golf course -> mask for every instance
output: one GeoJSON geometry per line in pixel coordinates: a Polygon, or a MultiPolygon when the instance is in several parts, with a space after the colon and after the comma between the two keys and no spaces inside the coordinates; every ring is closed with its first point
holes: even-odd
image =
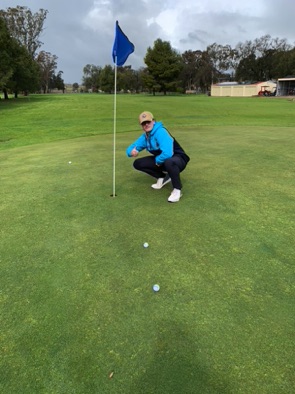
{"type": "Polygon", "coordinates": [[[106,94],[47,94],[0,100],[0,363],[0,393],[9,394],[295,394],[295,101],[289,98],[263,97],[236,98],[199,95],[170,95],[118,94],[116,100],[116,117],[114,113],[114,96],[106,94]],[[142,132],[137,116],[143,111],[151,111],[180,143],[191,159],[181,178],[183,185],[181,201],[173,204],[167,202],[171,189],[171,183],[157,191],[151,188],[154,179],[133,169],[133,159],[126,156],[126,149],[142,132]],[[159,291],[152,290],[154,285],[159,285],[159,291]]]}

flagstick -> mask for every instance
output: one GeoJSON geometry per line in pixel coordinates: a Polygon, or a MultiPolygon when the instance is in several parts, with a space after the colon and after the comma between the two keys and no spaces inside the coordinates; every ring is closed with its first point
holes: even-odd
{"type": "Polygon", "coordinates": [[[128,38],[123,32],[119,26],[118,20],[116,22],[116,26],[115,39],[112,54],[113,60],[115,64],[115,72],[114,95],[114,131],[113,136],[114,134],[113,149],[114,149],[113,156],[113,194],[110,196],[116,197],[115,190],[115,165],[116,143],[116,107],[117,85],[117,69],[118,65],[121,66],[124,64],[130,54],[134,52],[134,45],[130,42],[128,38]]]}
{"type": "Polygon", "coordinates": [[[115,173],[116,159],[115,161],[116,147],[116,105],[117,85],[117,56],[115,59],[115,73],[114,92],[114,122],[113,141],[113,195],[112,193],[113,198],[116,196],[115,191],[115,181],[116,183],[115,173]]]}

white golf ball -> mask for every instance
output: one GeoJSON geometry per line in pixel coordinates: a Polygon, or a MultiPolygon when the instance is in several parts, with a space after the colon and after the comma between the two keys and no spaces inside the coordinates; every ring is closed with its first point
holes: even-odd
{"type": "Polygon", "coordinates": [[[158,284],[154,284],[156,285],[153,285],[153,289],[156,293],[157,292],[160,290],[160,286],[158,284]]]}
{"type": "Polygon", "coordinates": [[[68,164],[71,164],[73,162],[69,161],[68,164]]]}
{"type": "Polygon", "coordinates": [[[146,249],[149,245],[146,241],[143,245],[146,249]]]}

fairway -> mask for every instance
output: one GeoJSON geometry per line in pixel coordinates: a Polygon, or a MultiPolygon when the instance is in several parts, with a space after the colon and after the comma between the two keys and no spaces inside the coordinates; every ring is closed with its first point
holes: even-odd
{"type": "Polygon", "coordinates": [[[295,227],[294,200],[295,102],[287,99],[267,98],[216,98],[204,96],[171,96],[117,95],[116,160],[116,198],[112,197],[113,155],[113,95],[73,95],[35,96],[0,103],[0,209],[1,217],[0,260],[0,392],[11,394],[85,394],[196,394],[292,394],[295,390],[294,332],[295,326],[295,253],[294,249],[295,227]],[[155,191],[150,186],[154,180],[133,170],[132,159],[126,157],[125,149],[140,133],[136,117],[144,110],[150,110],[173,134],[192,158],[182,175],[183,197],[179,203],[169,204],[170,185],[155,191]],[[161,286],[158,292],[152,291],[155,284],[161,286]]]}

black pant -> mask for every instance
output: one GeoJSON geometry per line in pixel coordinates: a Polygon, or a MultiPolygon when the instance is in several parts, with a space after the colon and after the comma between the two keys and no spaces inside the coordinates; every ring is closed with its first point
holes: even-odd
{"type": "Polygon", "coordinates": [[[181,190],[182,186],[180,178],[180,173],[185,169],[187,162],[179,155],[174,155],[172,158],[166,159],[162,166],[156,166],[155,161],[155,156],[148,156],[136,159],[133,164],[135,169],[146,173],[157,179],[160,178],[164,178],[166,174],[163,171],[167,172],[171,179],[172,187],[181,190]]]}

